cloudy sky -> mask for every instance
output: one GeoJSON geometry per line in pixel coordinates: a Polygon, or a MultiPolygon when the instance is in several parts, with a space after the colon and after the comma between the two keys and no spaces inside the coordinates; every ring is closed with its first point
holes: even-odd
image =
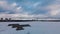
{"type": "Polygon", "coordinates": [[[8,15],[13,15],[15,17],[60,17],[60,0],[0,0],[0,17],[4,16],[8,16],[7,15],[10,17],[12,17],[8,15]]]}

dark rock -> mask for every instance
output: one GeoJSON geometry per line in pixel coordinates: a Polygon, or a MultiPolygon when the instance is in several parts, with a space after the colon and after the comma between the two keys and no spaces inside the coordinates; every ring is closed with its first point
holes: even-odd
{"type": "Polygon", "coordinates": [[[21,25],[17,24],[8,24],[8,26],[12,26],[12,28],[16,28],[16,30],[24,30],[23,26],[24,27],[30,27],[30,25],[28,24],[21,25]]]}
{"type": "Polygon", "coordinates": [[[19,26],[15,29],[18,30],[24,30],[24,28],[19,26]]]}
{"type": "Polygon", "coordinates": [[[23,24],[25,25],[21,25],[19,26],[26,27],[30,27],[30,25],[28,24],[23,24]]]}
{"type": "Polygon", "coordinates": [[[20,24],[8,24],[8,26],[15,26],[20,24]]]}

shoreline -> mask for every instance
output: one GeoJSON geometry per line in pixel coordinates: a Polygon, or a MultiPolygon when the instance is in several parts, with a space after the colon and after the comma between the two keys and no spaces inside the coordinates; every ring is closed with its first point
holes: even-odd
{"type": "Polygon", "coordinates": [[[36,21],[47,22],[60,22],[60,20],[0,20],[0,22],[27,22],[36,21]]]}

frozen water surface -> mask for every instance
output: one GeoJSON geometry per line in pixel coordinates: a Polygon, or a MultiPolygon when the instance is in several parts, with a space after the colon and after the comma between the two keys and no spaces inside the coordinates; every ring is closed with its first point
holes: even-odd
{"type": "Polygon", "coordinates": [[[29,32],[31,34],[60,34],[60,22],[40,22],[34,21],[36,22],[0,22],[0,34],[27,34],[29,32]],[[13,24],[11,23],[16,24],[14,23],[19,24],[30,24],[32,26],[30,27],[24,27],[25,30],[22,30],[16,31],[16,28],[10,28],[12,27],[7,25],[9,24],[13,24]]]}

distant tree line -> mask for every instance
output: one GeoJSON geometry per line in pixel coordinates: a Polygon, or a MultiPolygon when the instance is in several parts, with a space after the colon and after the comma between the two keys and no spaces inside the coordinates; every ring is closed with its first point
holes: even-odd
{"type": "Polygon", "coordinates": [[[11,18],[0,18],[0,20],[11,20],[11,18]]]}

